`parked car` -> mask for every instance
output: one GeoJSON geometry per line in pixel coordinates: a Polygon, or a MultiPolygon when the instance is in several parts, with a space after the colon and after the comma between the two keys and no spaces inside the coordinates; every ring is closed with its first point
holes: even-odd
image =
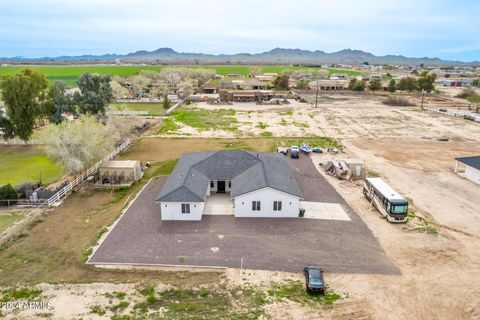
{"type": "Polygon", "coordinates": [[[290,151],[291,158],[299,159],[297,158],[299,158],[299,154],[300,152],[298,146],[291,146],[290,151]]]}
{"type": "Polygon", "coordinates": [[[312,150],[312,152],[317,153],[323,153],[323,149],[319,147],[313,147],[312,150]]]}
{"type": "Polygon", "coordinates": [[[324,294],[325,292],[325,285],[323,277],[323,271],[317,266],[313,265],[309,265],[304,268],[304,272],[306,285],[306,291],[309,293],[317,293],[324,294]]]}
{"type": "Polygon", "coordinates": [[[286,147],[278,147],[277,150],[278,153],[283,153],[281,154],[287,155],[288,153],[288,148],[286,147]]]}

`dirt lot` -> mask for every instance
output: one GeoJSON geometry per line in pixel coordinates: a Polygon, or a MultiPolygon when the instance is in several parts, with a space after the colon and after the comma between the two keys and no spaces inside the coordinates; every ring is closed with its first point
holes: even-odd
{"type": "MultiPolygon", "coordinates": [[[[266,306],[267,314],[274,319],[480,319],[480,213],[478,206],[480,187],[453,173],[454,157],[480,154],[480,124],[418,110],[419,97],[412,98],[418,107],[384,107],[379,96],[324,95],[318,109],[308,106],[292,110],[238,111],[236,117],[241,124],[238,133],[218,131],[191,132],[195,137],[247,135],[249,129],[256,134],[267,131],[275,136],[309,134],[327,135],[341,139],[349,156],[363,159],[368,168],[377,173],[402,194],[411,199],[412,209],[420,216],[424,216],[437,233],[428,233],[423,229],[416,229],[414,224],[400,225],[389,224],[378,215],[363,198],[360,184],[340,181],[326,177],[359,215],[378,239],[387,256],[401,271],[401,276],[349,274],[326,274],[329,285],[336,290],[348,294],[334,304],[330,311],[320,313],[314,308],[290,301],[266,306]],[[280,124],[282,118],[288,121],[306,122],[308,127],[290,124],[280,124]],[[451,142],[435,141],[441,135],[447,135],[451,142]],[[265,129],[257,128],[259,121],[269,125],[265,129]]],[[[82,253],[91,243],[100,228],[112,224],[125,202],[117,203],[103,210],[102,206],[111,202],[113,197],[107,193],[88,197],[77,194],[23,237],[0,251],[0,283],[7,286],[27,282],[74,282],[97,281],[120,283],[137,282],[151,277],[162,283],[181,282],[195,285],[207,282],[217,283],[221,277],[215,274],[153,272],[141,274],[123,271],[98,271],[82,265],[82,253]]],[[[173,145],[172,140],[151,138],[142,140],[123,157],[134,157],[141,160],[171,160],[184,151],[194,151],[203,148],[248,147],[249,142],[233,139],[226,143],[220,139],[213,145],[202,139],[192,140],[189,145],[173,145]]],[[[301,280],[301,274],[260,271],[247,271],[241,275],[237,269],[230,269],[225,273],[230,284],[256,283],[267,284],[272,280],[293,279],[301,280]]],[[[464,101],[426,98],[426,106],[465,106],[464,101]]],[[[48,293],[69,296],[60,286],[49,289],[48,293]]],[[[89,289],[79,285],[71,285],[74,289],[89,297],[89,289]]],[[[268,149],[268,143],[251,140],[255,147],[268,149]]],[[[83,304],[91,305],[97,302],[92,294],[83,304]]],[[[70,318],[80,316],[72,311],[70,318]]]]}
{"type": "MultiPolygon", "coordinates": [[[[309,104],[298,103],[280,107],[238,103],[231,106],[213,106],[205,104],[192,104],[191,108],[221,109],[228,108],[236,110],[235,118],[237,130],[233,131],[213,130],[200,130],[180,124],[180,129],[168,136],[223,137],[285,136],[303,136],[308,135],[329,136],[341,139],[364,138],[389,138],[400,137],[412,139],[424,138],[429,139],[436,139],[443,136],[448,136],[451,140],[460,141],[480,139],[480,127],[470,121],[457,119],[430,112],[420,112],[421,97],[417,95],[408,96],[408,100],[417,105],[413,107],[393,107],[385,105],[381,102],[387,98],[383,95],[377,94],[364,94],[360,95],[346,94],[321,94],[317,108],[309,104]]],[[[464,99],[430,96],[425,98],[424,107],[467,108],[468,102],[464,99]]]]}

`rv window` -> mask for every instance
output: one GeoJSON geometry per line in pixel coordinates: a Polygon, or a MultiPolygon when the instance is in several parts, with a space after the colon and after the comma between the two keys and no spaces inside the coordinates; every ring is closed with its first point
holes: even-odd
{"type": "Polygon", "coordinates": [[[408,209],[408,205],[392,205],[391,211],[389,212],[394,213],[406,213],[408,209]]]}

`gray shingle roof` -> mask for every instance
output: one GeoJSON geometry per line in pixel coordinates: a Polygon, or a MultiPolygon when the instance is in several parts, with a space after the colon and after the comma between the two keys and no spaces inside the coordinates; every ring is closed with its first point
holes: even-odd
{"type": "Polygon", "coordinates": [[[473,156],[469,157],[465,157],[455,158],[455,160],[459,161],[467,165],[480,170],[480,156],[473,156]]]}
{"type": "Polygon", "coordinates": [[[180,160],[171,174],[157,197],[157,202],[200,202],[204,201],[211,180],[232,181],[231,196],[233,197],[266,187],[270,187],[299,197],[304,197],[283,155],[276,153],[258,153],[243,151],[220,151],[216,152],[186,153],[180,160]]]}

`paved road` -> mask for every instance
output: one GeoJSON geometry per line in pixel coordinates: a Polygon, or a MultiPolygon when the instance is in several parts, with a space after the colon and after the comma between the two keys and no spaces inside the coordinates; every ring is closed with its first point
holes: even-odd
{"type": "Polygon", "coordinates": [[[317,264],[323,267],[327,272],[399,274],[399,270],[392,264],[371,232],[363,222],[314,168],[309,158],[304,157],[290,164],[299,170],[296,175],[308,201],[316,201],[339,200],[347,209],[352,221],[338,221],[303,219],[255,218],[235,218],[231,216],[204,216],[200,222],[175,221],[161,221],[159,205],[154,200],[164,182],[164,178],[151,182],[127,211],[91,258],[89,263],[98,264],[118,263],[131,264],[168,264],[177,265],[184,261],[184,265],[205,266],[240,267],[240,259],[244,257],[244,268],[298,272],[307,264],[317,264]],[[312,192],[308,179],[315,179],[317,188],[312,192]]]}

